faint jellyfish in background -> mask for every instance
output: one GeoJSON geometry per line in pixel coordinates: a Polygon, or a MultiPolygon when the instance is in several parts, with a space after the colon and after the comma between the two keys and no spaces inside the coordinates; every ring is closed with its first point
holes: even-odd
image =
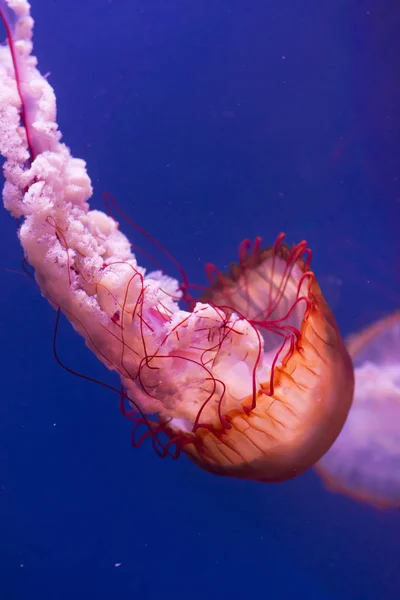
{"type": "Polygon", "coordinates": [[[354,401],[344,428],[333,446],[317,464],[316,469],[329,488],[381,508],[400,507],[400,311],[389,316],[382,319],[348,339],[348,349],[354,361],[355,373],[355,392],[354,401]]]}

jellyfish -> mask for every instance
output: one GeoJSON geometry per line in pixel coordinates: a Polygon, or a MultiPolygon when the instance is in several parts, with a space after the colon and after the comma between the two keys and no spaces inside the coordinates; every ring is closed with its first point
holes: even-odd
{"type": "Polygon", "coordinates": [[[89,206],[92,188],[84,160],[73,158],[61,137],[56,121],[56,98],[50,85],[36,68],[37,60],[31,55],[33,22],[27,0],[0,0],[0,13],[6,28],[8,43],[0,48],[0,153],[5,157],[3,198],[5,207],[21,223],[17,235],[43,295],[57,311],[57,319],[62,312],[105,367],[118,373],[122,384],[119,393],[121,412],[133,422],[132,445],[149,440],[159,455],[176,457],[184,453],[203,469],[216,474],[266,482],[290,479],[312,466],[330,447],[344,425],[353,397],[353,367],[332,313],[324,299],[310,266],[311,252],[304,241],[290,248],[281,233],[271,248],[261,249],[261,238],[240,244],[238,262],[226,275],[209,265],[210,284],[199,300],[190,299],[189,311],[181,307],[188,295],[188,287],[161,271],[149,272],[139,265],[129,242],[112,216],[89,206]]]}
{"type": "Polygon", "coordinates": [[[354,401],[347,421],[338,438],[329,451],[316,465],[317,470],[329,488],[380,508],[399,507],[400,501],[400,312],[397,312],[374,323],[361,332],[350,337],[347,345],[354,362],[355,372],[355,388],[354,401]]]}

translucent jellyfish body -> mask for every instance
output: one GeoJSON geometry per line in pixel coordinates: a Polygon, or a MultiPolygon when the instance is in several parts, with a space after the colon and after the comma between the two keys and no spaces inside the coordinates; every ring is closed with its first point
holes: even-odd
{"type": "Polygon", "coordinates": [[[329,488],[379,507],[400,507],[400,311],[375,323],[360,333],[351,337],[348,341],[348,348],[354,362],[355,372],[355,391],[354,402],[345,426],[333,446],[317,465],[317,469],[329,488]]]}
{"type": "Polygon", "coordinates": [[[292,248],[284,245],[282,234],[271,249],[261,251],[259,238],[252,247],[247,241],[240,246],[239,262],[226,277],[209,269],[214,278],[202,302],[192,303],[190,312],[178,305],[183,291],[175,280],[159,272],[147,273],[137,262],[130,245],[113,218],[88,206],[92,190],[84,161],[73,158],[63,142],[55,120],[56,110],[54,91],[36,68],[36,59],[31,56],[33,23],[26,0],[0,0],[0,13],[7,29],[8,45],[0,47],[0,150],[5,158],[3,202],[12,215],[20,219],[19,239],[44,297],[68,319],[102,363],[119,374],[121,381],[121,409],[134,423],[133,444],[150,438],[158,454],[178,456],[182,450],[201,467],[213,473],[263,481],[278,481],[293,477],[314,464],[328,449],[341,430],[353,397],[353,368],[333,317],[310,270],[310,253],[304,241],[292,248]]]}

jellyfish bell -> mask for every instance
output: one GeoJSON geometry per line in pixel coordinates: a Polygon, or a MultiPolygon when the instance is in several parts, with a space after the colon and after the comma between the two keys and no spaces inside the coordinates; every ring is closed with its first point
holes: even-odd
{"type": "Polygon", "coordinates": [[[91,184],[84,161],[72,157],[58,130],[54,91],[36,67],[37,61],[32,55],[32,21],[27,0],[0,0],[0,13],[7,30],[8,44],[0,47],[0,151],[5,159],[4,206],[21,222],[18,234],[27,262],[32,266],[43,296],[57,309],[57,323],[62,312],[102,363],[121,377],[121,411],[134,422],[133,441],[137,445],[150,437],[158,454],[178,456],[182,450],[201,467],[214,473],[262,481],[279,481],[296,476],[316,462],[334,441],[344,423],[353,396],[353,369],[333,316],[310,269],[310,253],[304,241],[292,248],[284,245],[282,234],[269,250],[261,250],[258,238],[253,247],[246,241],[240,247],[239,262],[228,275],[216,274],[202,302],[194,302],[189,312],[180,307],[183,291],[176,280],[160,272],[148,272],[139,264],[130,244],[113,217],[90,208],[91,184]],[[162,433],[170,439],[164,444],[162,433]]]}
{"type": "Polygon", "coordinates": [[[283,236],[279,236],[273,248],[261,250],[259,238],[251,251],[249,241],[241,245],[239,253],[240,262],[232,267],[229,275],[217,274],[204,297],[208,302],[207,319],[214,320],[216,325],[205,324],[199,331],[199,339],[192,344],[202,352],[196,359],[210,370],[210,386],[199,385],[196,394],[190,391],[185,404],[185,418],[166,419],[161,411],[160,415],[168,433],[176,439],[183,438],[185,453],[200,466],[213,473],[263,481],[280,481],[294,477],[313,465],[331,446],[344,424],[353,397],[353,368],[332,314],[309,267],[309,251],[304,242],[290,248],[282,243],[283,236]]]}
{"type": "Polygon", "coordinates": [[[328,488],[380,508],[400,507],[400,312],[397,312],[374,323],[361,332],[350,337],[347,346],[354,362],[355,372],[355,389],[354,402],[346,423],[338,438],[326,455],[317,463],[316,468],[328,488]]]}

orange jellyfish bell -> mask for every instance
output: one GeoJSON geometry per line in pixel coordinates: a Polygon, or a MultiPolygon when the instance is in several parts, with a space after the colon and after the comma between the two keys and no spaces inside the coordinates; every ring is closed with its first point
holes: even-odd
{"type": "MultiPolygon", "coordinates": [[[[191,397],[191,411],[186,411],[184,428],[181,418],[163,419],[168,433],[176,440],[183,436],[185,453],[201,467],[216,474],[268,482],[278,482],[294,477],[312,466],[330,447],[343,427],[352,401],[354,384],[352,363],[340,335],[334,318],[309,267],[311,254],[304,241],[292,248],[282,244],[283,233],[272,248],[261,250],[259,238],[250,252],[250,242],[246,241],[240,247],[240,263],[232,266],[230,275],[217,274],[204,299],[223,317],[219,330],[205,329],[207,343],[203,343],[203,361],[207,364],[207,350],[218,348],[218,352],[209,365],[215,388],[220,387],[221,398],[215,402],[215,393],[200,406],[191,397]],[[187,427],[188,419],[195,427],[187,427]]],[[[209,274],[216,271],[213,267],[208,267],[209,274]]]]}
{"type": "Polygon", "coordinates": [[[354,362],[355,374],[355,389],[354,402],[343,430],[330,450],[315,466],[328,488],[379,508],[400,507],[400,312],[397,312],[374,323],[359,333],[350,337],[347,345],[354,362]]]}

